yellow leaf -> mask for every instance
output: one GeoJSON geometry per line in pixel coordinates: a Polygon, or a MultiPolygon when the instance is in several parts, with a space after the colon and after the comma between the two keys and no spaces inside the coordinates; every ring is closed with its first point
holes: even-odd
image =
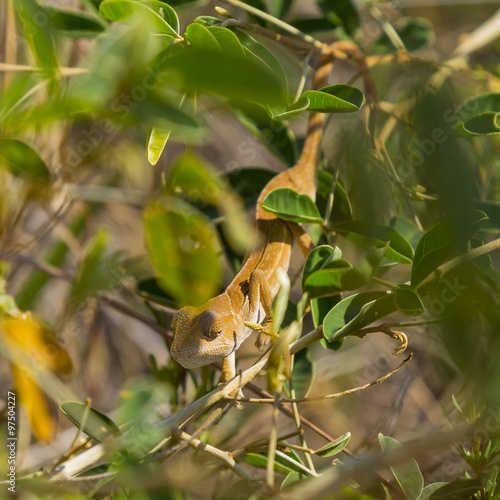
{"type": "Polygon", "coordinates": [[[54,433],[55,425],[45,397],[41,389],[27,373],[19,367],[12,365],[12,371],[15,388],[19,398],[20,403],[25,409],[28,415],[33,432],[37,440],[42,441],[50,441],[54,433]]]}
{"type": "Polygon", "coordinates": [[[2,321],[2,328],[8,340],[20,348],[24,350],[39,363],[43,366],[61,373],[68,374],[72,368],[71,360],[67,352],[58,342],[52,333],[42,326],[34,321],[27,319],[22,319],[7,317],[2,321]]]}
{"type": "Polygon", "coordinates": [[[1,333],[3,332],[12,363],[12,371],[14,384],[20,403],[27,412],[35,437],[41,441],[48,441],[52,438],[55,427],[55,423],[51,414],[46,397],[40,387],[32,376],[26,365],[30,362],[35,369],[52,370],[64,373],[71,371],[72,366],[70,358],[67,352],[57,341],[51,332],[33,320],[25,318],[6,317],[0,323],[1,333]]]}

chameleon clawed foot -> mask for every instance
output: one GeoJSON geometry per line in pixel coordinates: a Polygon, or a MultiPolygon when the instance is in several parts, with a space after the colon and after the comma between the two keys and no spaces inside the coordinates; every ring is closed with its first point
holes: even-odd
{"type": "Polygon", "coordinates": [[[393,339],[399,342],[400,345],[394,350],[393,355],[398,355],[402,353],[407,349],[408,345],[408,339],[405,333],[400,331],[396,331],[387,326],[381,325],[382,326],[371,328],[363,329],[353,333],[353,335],[363,338],[369,333],[379,332],[383,333],[387,335],[393,339]]]}
{"type": "Polygon", "coordinates": [[[261,325],[247,321],[245,321],[244,324],[246,327],[251,329],[259,333],[259,334],[255,342],[255,345],[259,351],[265,350],[274,334],[270,328],[268,328],[268,324],[261,325]]]}
{"type": "Polygon", "coordinates": [[[394,355],[398,355],[402,353],[407,349],[408,345],[408,339],[405,333],[402,332],[389,329],[388,331],[384,331],[383,333],[385,333],[400,343],[400,346],[395,349],[393,353],[394,355]]]}

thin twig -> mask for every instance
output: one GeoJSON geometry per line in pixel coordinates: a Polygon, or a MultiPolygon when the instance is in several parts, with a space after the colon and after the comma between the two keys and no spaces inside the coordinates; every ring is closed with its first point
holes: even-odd
{"type": "Polygon", "coordinates": [[[224,0],[225,2],[242,9],[260,18],[265,20],[291,34],[297,37],[306,43],[309,44],[317,50],[321,52],[323,51],[325,45],[311,36],[304,33],[293,26],[271,15],[238,0],[224,0]]]}
{"type": "Polygon", "coordinates": [[[206,443],[205,443],[183,431],[177,431],[172,433],[176,438],[181,439],[186,441],[188,445],[196,449],[207,453],[215,457],[223,462],[240,477],[246,479],[252,479],[235,461],[231,453],[220,449],[206,443]]]}
{"type": "Polygon", "coordinates": [[[434,280],[443,276],[455,268],[466,262],[467,262],[477,257],[494,251],[500,249],[500,237],[482,246],[473,249],[456,257],[435,269],[435,270],[416,286],[417,290],[422,288],[434,280]]]}
{"type": "MultiPolygon", "coordinates": [[[[295,398],[296,399],[288,398],[284,398],[280,399],[280,403],[303,403],[335,399],[364,390],[370,387],[383,382],[401,369],[406,363],[412,359],[414,353],[410,353],[408,357],[396,368],[382,377],[379,378],[369,383],[338,393],[315,397],[295,398]]],[[[271,398],[237,398],[238,402],[243,403],[273,403],[276,401],[271,398]]]]}

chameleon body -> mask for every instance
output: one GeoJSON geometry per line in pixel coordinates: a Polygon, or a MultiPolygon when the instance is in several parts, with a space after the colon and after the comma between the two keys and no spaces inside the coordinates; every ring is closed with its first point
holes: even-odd
{"type": "MultiPolygon", "coordinates": [[[[288,270],[294,236],[305,252],[307,247],[304,233],[298,224],[286,222],[267,212],[261,206],[266,196],[274,189],[286,187],[309,196],[314,200],[316,191],[316,174],[325,115],[321,113],[311,113],[309,120],[305,143],[300,157],[295,166],[277,175],[264,187],[257,200],[256,215],[257,243],[246,259],[238,273],[223,293],[211,299],[200,307],[185,306],[175,313],[172,323],[174,338],[171,348],[171,353],[174,359],[186,368],[193,368],[223,360],[223,381],[227,381],[235,375],[234,362],[234,353],[245,339],[252,333],[251,329],[245,326],[244,322],[259,323],[270,321],[270,311],[273,300],[279,289],[277,269],[288,270]]],[[[313,88],[319,88],[326,85],[332,66],[332,55],[325,55],[320,61],[313,80],[313,88]]]]}

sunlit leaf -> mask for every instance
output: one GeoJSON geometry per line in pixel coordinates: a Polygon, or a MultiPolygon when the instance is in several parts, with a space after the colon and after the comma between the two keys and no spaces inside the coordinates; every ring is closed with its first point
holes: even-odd
{"type": "Polygon", "coordinates": [[[196,201],[198,205],[209,205],[216,206],[223,219],[222,224],[225,238],[235,252],[244,253],[252,242],[252,230],[248,223],[241,200],[223,183],[223,179],[218,174],[216,169],[205,160],[191,153],[180,156],[170,170],[166,185],[168,192],[185,196],[196,201]]]}
{"type": "Polygon", "coordinates": [[[151,131],[148,140],[147,150],[148,160],[151,165],[156,165],[162,153],[169,138],[171,133],[171,129],[163,129],[155,127],[151,131]]]}
{"type": "Polygon", "coordinates": [[[24,407],[28,416],[33,433],[38,441],[49,441],[53,436],[55,429],[55,423],[53,419],[46,399],[43,392],[31,376],[15,364],[12,368],[13,382],[19,397],[20,404],[24,407]]]}
{"type": "Polygon", "coordinates": [[[364,94],[358,89],[349,85],[343,84],[335,84],[316,90],[310,90],[306,91],[301,95],[301,99],[305,98],[309,99],[308,111],[318,111],[328,113],[347,113],[357,111],[361,108],[364,102],[364,94]]]}
{"type": "Polygon", "coordinates": [[[19,0],[13,3],[15,9],[22,23],[25,37],[32,51],[38,66],[43,69],[45,76],[51,79],[55,77],[58,64],[55,46],[50,26],[37,20],[44,20],[47,16],[43,7],[34,0],[19,0]]]}
{"type": "Polygon", "coordinates": [[[351,438],[351,433],[347,431],[347,433],[343,435],[314,452],[314,454],[323,457],[328,457],[336,455],[342,451],[348,444],[351,438]]]}
{"type": "Polygon", "coordinates": [[[315,204],[309,196],[299,194],[291,188],[279,188],[272,191],[267,195],[262,204],[263,209],[283,219],[301,223],[321,223],[323,220],[315,204]]]}
{"type": "Polygon", "coordinates": [[[179,19],[174,9],[167,3],[162,1],[148,0],[139,0],[146,5],[158,14],[162,18],[167,22],[169,26],[173,29],[175,33],[179,33],[180,28],[179,19]]]}
{"type": "Polygon", "coordinates": [[[121,435],[121,432],[117,425],[107,416],[95,409],[87,405],[77,402],[64,402],[60,407],[61,411],[77,428],[81,428],[84,433],[99,442],[101,442],[108,438],[121,435]]]}
{"type": "Polygon", "coordinates": [[[7,348],[10,352],[14,385],[19,396],[20,403],[25,409],[35,436],[38,440],[46,441],[50,440],[55,429],[54,421],[43,392],[37,382],[28,371],[24,369],[26,358],[18,354],[24,354],[35,366],[68,374],[72,368],[71,360],[67,352],[60,344],[54,335],[41,325],[30,319],[7,317],[0,322],[0,334],[4,334],[7,348]]]}
{"type": "MultiPolygon", "coordinates": [[[[129,0],[105,0],[100,4],[99,13],[105,18],[115,22],[131,22],[136,23],[140,20],[151,25],[153,29],[159,33],[164,33],[169,35],[176,36],[177,34],[174,28],[167,21],[144,2],[133,1],[129,0]]],[[[152,2],[156,4],[161,2],[152,2]]]]}
{"type": "Polygon", "coordinates": [[[62,346],[55,335],[39,323],[30,319],[21,319],[10,317],[6,317],[0,324],[0,326],[5,334],[8,341],[14,344],[37,362],[42,366],[66,374],[72,371],[72,363],[68,353],[62,346]]]}
{"type": "Polygon", "coordinates": [[[207,220],[198,212],[189,205],[177,199],[169,199],[163,204],[154,204],[145,211],[144,218],[145,236],[150,257],[157,272],[159,282],[166,292],[182,304],[199,305],[215,295],[218,289],[221,271],[218,260],[218,253],[215,247],[215,235],[207,220]]]}
{"type": "MultiPolygon", "coordinates": [[[[304,471],[292,462],[283,457],[279,456],[275,456],[274,467],[275,471],[288,473],[291,472],[299,472],[303,473],[304,471]]],[[[255,467],[266,468],[268,460],[266,455],[258,453],[249,453],[245,455],[245,462],[255,467]]],[[[289,457],[300,462],[296,454],[292,451],[287,454],[292,456],[289,457]]]]}

